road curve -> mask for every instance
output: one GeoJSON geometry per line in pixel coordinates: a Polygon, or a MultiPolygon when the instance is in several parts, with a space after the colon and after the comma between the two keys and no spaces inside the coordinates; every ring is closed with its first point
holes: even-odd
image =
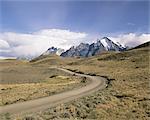
{"type": "Polygon", "coordinates": [[[39,111],[44,109],[53,107],[59,104],[65,103],[67,102],[83,96],[88,95],[100,89],[102,89],[106,87],[106,79],[98,76],[92,76],[83,74],[75,73],[63,68],[57,68],[55,69],[61,70],[70,74],[74,74],[79,76],[84,77],[90,78],[91,81],[90,84],[87,85],[78,89],[76,89],[69,91],[57,94],[47,97],[37,99],[13,104],[0,107],[0,114],[10,113],[11,114],[21,114],[34,112],[39,111]]]}

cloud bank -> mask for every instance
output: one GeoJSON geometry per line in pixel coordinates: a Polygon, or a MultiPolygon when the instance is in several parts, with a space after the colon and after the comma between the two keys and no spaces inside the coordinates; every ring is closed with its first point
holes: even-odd
{"type": "Polygon", "coordinates": [[[76,32],[72,32],[68,30],[54,29],[45,29],[32,33],[28,34],[16,33],[11,32],[1,33],[0,36],[0,56],[5,56],[14,57],[12,56],[19,57],[32,57],[40,55],[42,53],[48,49],[48,48],[53,46],[65,49],[69,49],[72,45],[76,45],[81,42],[84,41],[87,36],[87,34],[85,33],[76,32]]]}
{"type": "Polygon", "coordinates": [[[144,43],[148,41],[150,41],[150,34],[142,34],[138,35],[134,33],[130,33],[128,34],[122,34],[115,37],[109,37],[110,39],[120,43],[126,46],[133,47],[134,47],[140,44],[144,43]]]}
{"type": "MultiPolygon", "coordinates": [[[[96,39],[92,38],[86,33],[77,32],[73,32],[69,30],[55,29],[45,29],[39,31],[28,34],[18,33],[10,32],[0,33],[0,56],[1,58],[6,57],[34,57],[39,55],[46,51],[48,48],[53,46],[65,49],[65,50],[70,48],[71,46],[75,45],[75,46],[82,42],[86,42],[96,41],[96,39]]],[[[109,38],[124,45],[126,45],[130,47],[133,47],[140,44],[150,40],[150,34],[144,34],[138,35],[134,33],[128,33],[130,34],[125,34],[119,35],[115,37],[111,37],[111,35],[109,38]]]]}

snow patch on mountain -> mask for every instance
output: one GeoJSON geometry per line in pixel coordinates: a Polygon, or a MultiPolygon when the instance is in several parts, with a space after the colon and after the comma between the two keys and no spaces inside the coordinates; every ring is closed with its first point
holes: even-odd
{"type": "Polygon", "coordinates": [[[104,51],[121,51],[125,50],[125,46],[124,48],[120,43],[117,44],[108,38],[106,37],[101,38],[103,39],[98,39],[96,43],[89,44],[81,43],[79,46],[75,47],[74,46],[70,48],[70,49],[65,52],[62,53],[61,56],[66,57],[72,57],[79,56],[86,57],[93,56],[99,54],[104,51]]]}
{"type": "Polygon", "coordinates": [[[45,52],[41,55],[54,55],[55,54],[60,56],[64,51],[64,49],[52,47],[50,48],[45,52]]]}
{"type": "Polygon", "coordinates": [[[106,49],[107,51],[110,47],[106,41],[106,39],[101,39],[103,40],[100,40],[103,45],[106,49]]]}

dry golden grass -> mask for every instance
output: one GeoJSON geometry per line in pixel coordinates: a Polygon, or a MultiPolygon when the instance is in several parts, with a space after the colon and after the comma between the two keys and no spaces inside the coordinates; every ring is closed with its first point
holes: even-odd
{"type": "MultiPolygon", "coordinates": [[[[94,74],[108,78],[108,84],[107,88],[101,91],[98,91],[88,96],[58,106],[50,109],[29,115],[25,116],[26,117],[19,116],[19,119],[64,119],[62,118],[69,119],[86,119],[119,120],[146,120],[150,119],[150,86],[149,77],[150,79],[149,70],[150,67],[149,62],[150,62],[149,55],[149,47],[144,48],[136,49],[120,53],[104,53],[104,54],[88,58],[74,58],[74,60],[68,61],[64,61],[65,58],[61,59],[59,57],[59,62],[55,62],[54,65],[62,66],[70,69],[79,71],[88,74],[94,74]]],[[[52,66],[51,62],[47,59],[53,59],[51,58],[45,58],[41,60],[31,63],[33,65],[41,65],[45,67],[52,66]]],[[[71,57],[67,60],[72,59],[71,57]]]]}
{"type": "Polygon", "coordinates": [[[33,65],[42,65],[46,66],[44,65],[48,66],[47,65],[51,66],[55,66],[56,65],[60,67],[61,66],[63,66],[71,62],[75,62],[77,60],[81,58],[76,59],[69,57],[71,58],[66,58],[54,55],[47,55],[45,56],[41,56],[34,59],[29,62],[33,65]]]}
{"type": "Polygon", "coordinates": [[[48,78],[42,83],[33,83],[15,84],[4,84],[0,86],[0,92],[2,99],[0,101],[0,105],[12,104],[13,103],[25,101],[38,98],[52,95],[57,93],[62,92],[65,90],[68,90],[76,86],[81,81],[76,81],[78,80],[74,79],[64,76],[59,76],[56,78],[48,78]]]}
{"type": "MultiPolygon", "coordinates": [[[[76,118],[81,119],[91,119],[114,120],[148,120],[150,117],[150,98],[149,93],[150,87],[149,78],[149,61],[150,63],[149,54],[149,47],[145,48],[137,49],[120,53],[107,53],[100,55],[88,58],[83,58],[77,59],[68,63],[64,63],[64,67],[69,69],[76,70],[88,74],[90,73],[105,77],[108,79],[108,87],[102,91],[95,92],[95,93],[89,96],[78,99],[66,104],[59,106],[60,109],[56,109],[59,107],[52,108],[42,112],[31,115],[30,117],[36,119],[40,116],[41,119],[58,119],[67,118],[72,119],[76,118]]],[[[24,117],[28,119],[28,116],[24,117]]]]}
{"type": "Polygon", "coordinates": [[[58,93],[78,87],[82,86],[82,84],[80,84],[80,78],[76,76],[72,76],[68,74],[53,68],[49,68],[45,66],[42,66],[32,65],[25,61],[11,60],[1,60],[0,63],[1,69],[0,74],[1,72],[0,81],[1,85],[0,86],[0,94],[1,98],[0,101],[0,105],[5,105],[29,100],[52,95],[58,93]]]}
{"type": "MultiPolygon", "coordinates": [[[[142,48],[140,49],[134,50],[121,53],[116,53],[106,54],[101,56],[93,57],[89,59],[82,62],[82,60],[77,63],[74,65],[68,66],[69,69],[73,68],[79,71],[86,73],[93,73],[97,75],[103,76],[107,76],[107,78],[111,80],[107,88],[103,91],[94,95],[98,97],[97,100],[101,101],[102,98],[104,102],[105,103],[96,104],[95,109],[96,119],[116,119],[148,119],[150,116],[150,95],[149,97],[150,84],[149,67],[150,69],[149,62],[150,62],[149,55],[149,48],[142,48]]],[[[92,105],[92,101],[91,99],[91,103],[92,105]]],[[[88,114],[87,117],[88,119],[88,114]]]]}

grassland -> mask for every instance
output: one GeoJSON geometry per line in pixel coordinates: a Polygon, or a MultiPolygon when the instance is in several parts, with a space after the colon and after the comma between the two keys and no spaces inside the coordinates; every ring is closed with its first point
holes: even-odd
{"type": "MultiPolygon", "coordinates": [[[[16,119],[36,120],[38,119],[42,120],[49,119],[86,119],[119,120],[146,120],[150,119],[150,86],[149,77],[150,79],[149,70],[150,66],[149,64],[150,60],[149,57],[149,53],[150,47],[145,47],[143,48],[130,50],[125,52],[117,53],[113,52],[111,53],[103,53],[103,54],[88,58],[67,58],[47,57],[33,61],[29,64],[32,66],[43,66],[46,70],[50,66],[61,66],[74,71],[81,72],[87,74],[91,74],[105,77],[108,81],[107,84],[108,84],[107,88],[102,91],[98,91],[88,96],[72,101],[68,103],[59,105],[53,108],[50,108],[46,110],[24,116],[16,116],[16,119]],[[58,58],[58,63],[57,61],[58,58]]],[[[9,115],[7,115],[3,118],[9,118],[9,115]]]]}
{"type": "Polygon", "coordinates": [[[0,89],[0,94],[1,98],[0,101],[0,105],[6,105],[15,103],[29,100],[39,98],[49,96],[58,93],[73,89],[82,86],[81,80],[80,78],[76,76],[72,76],[68,74],[53,68],[46,67],[44,66],[32,65],[25,61],[7,60],[3,60],[1,61],[0,62],[1,70],[0,74],[1,72],[0,84],[1,82],[0,89]]]}
{"type": "Polygon", "coordinates": [[[102,91],[98,91],[93,94],[89,96],[78,99],[66,104],[62,104],[56,107],[45,110],[34,114],[28,115],[22,118],[41,119],[76,119],[74,118],[81,119],[91,119],[114,120],[146,120],[150,119],[150,101],[149,92],[150,88],[149,77],[149,47],[144,48],[136,49],[120,53],[107,53],[93,57],[89,58],[81,58],[72,62],[68,63],[64,65],[66,68],[81,72],[88,74],[95,74],[99,76],[102,76],[108,79],[108,85],[106,89],[102,91]]]}

